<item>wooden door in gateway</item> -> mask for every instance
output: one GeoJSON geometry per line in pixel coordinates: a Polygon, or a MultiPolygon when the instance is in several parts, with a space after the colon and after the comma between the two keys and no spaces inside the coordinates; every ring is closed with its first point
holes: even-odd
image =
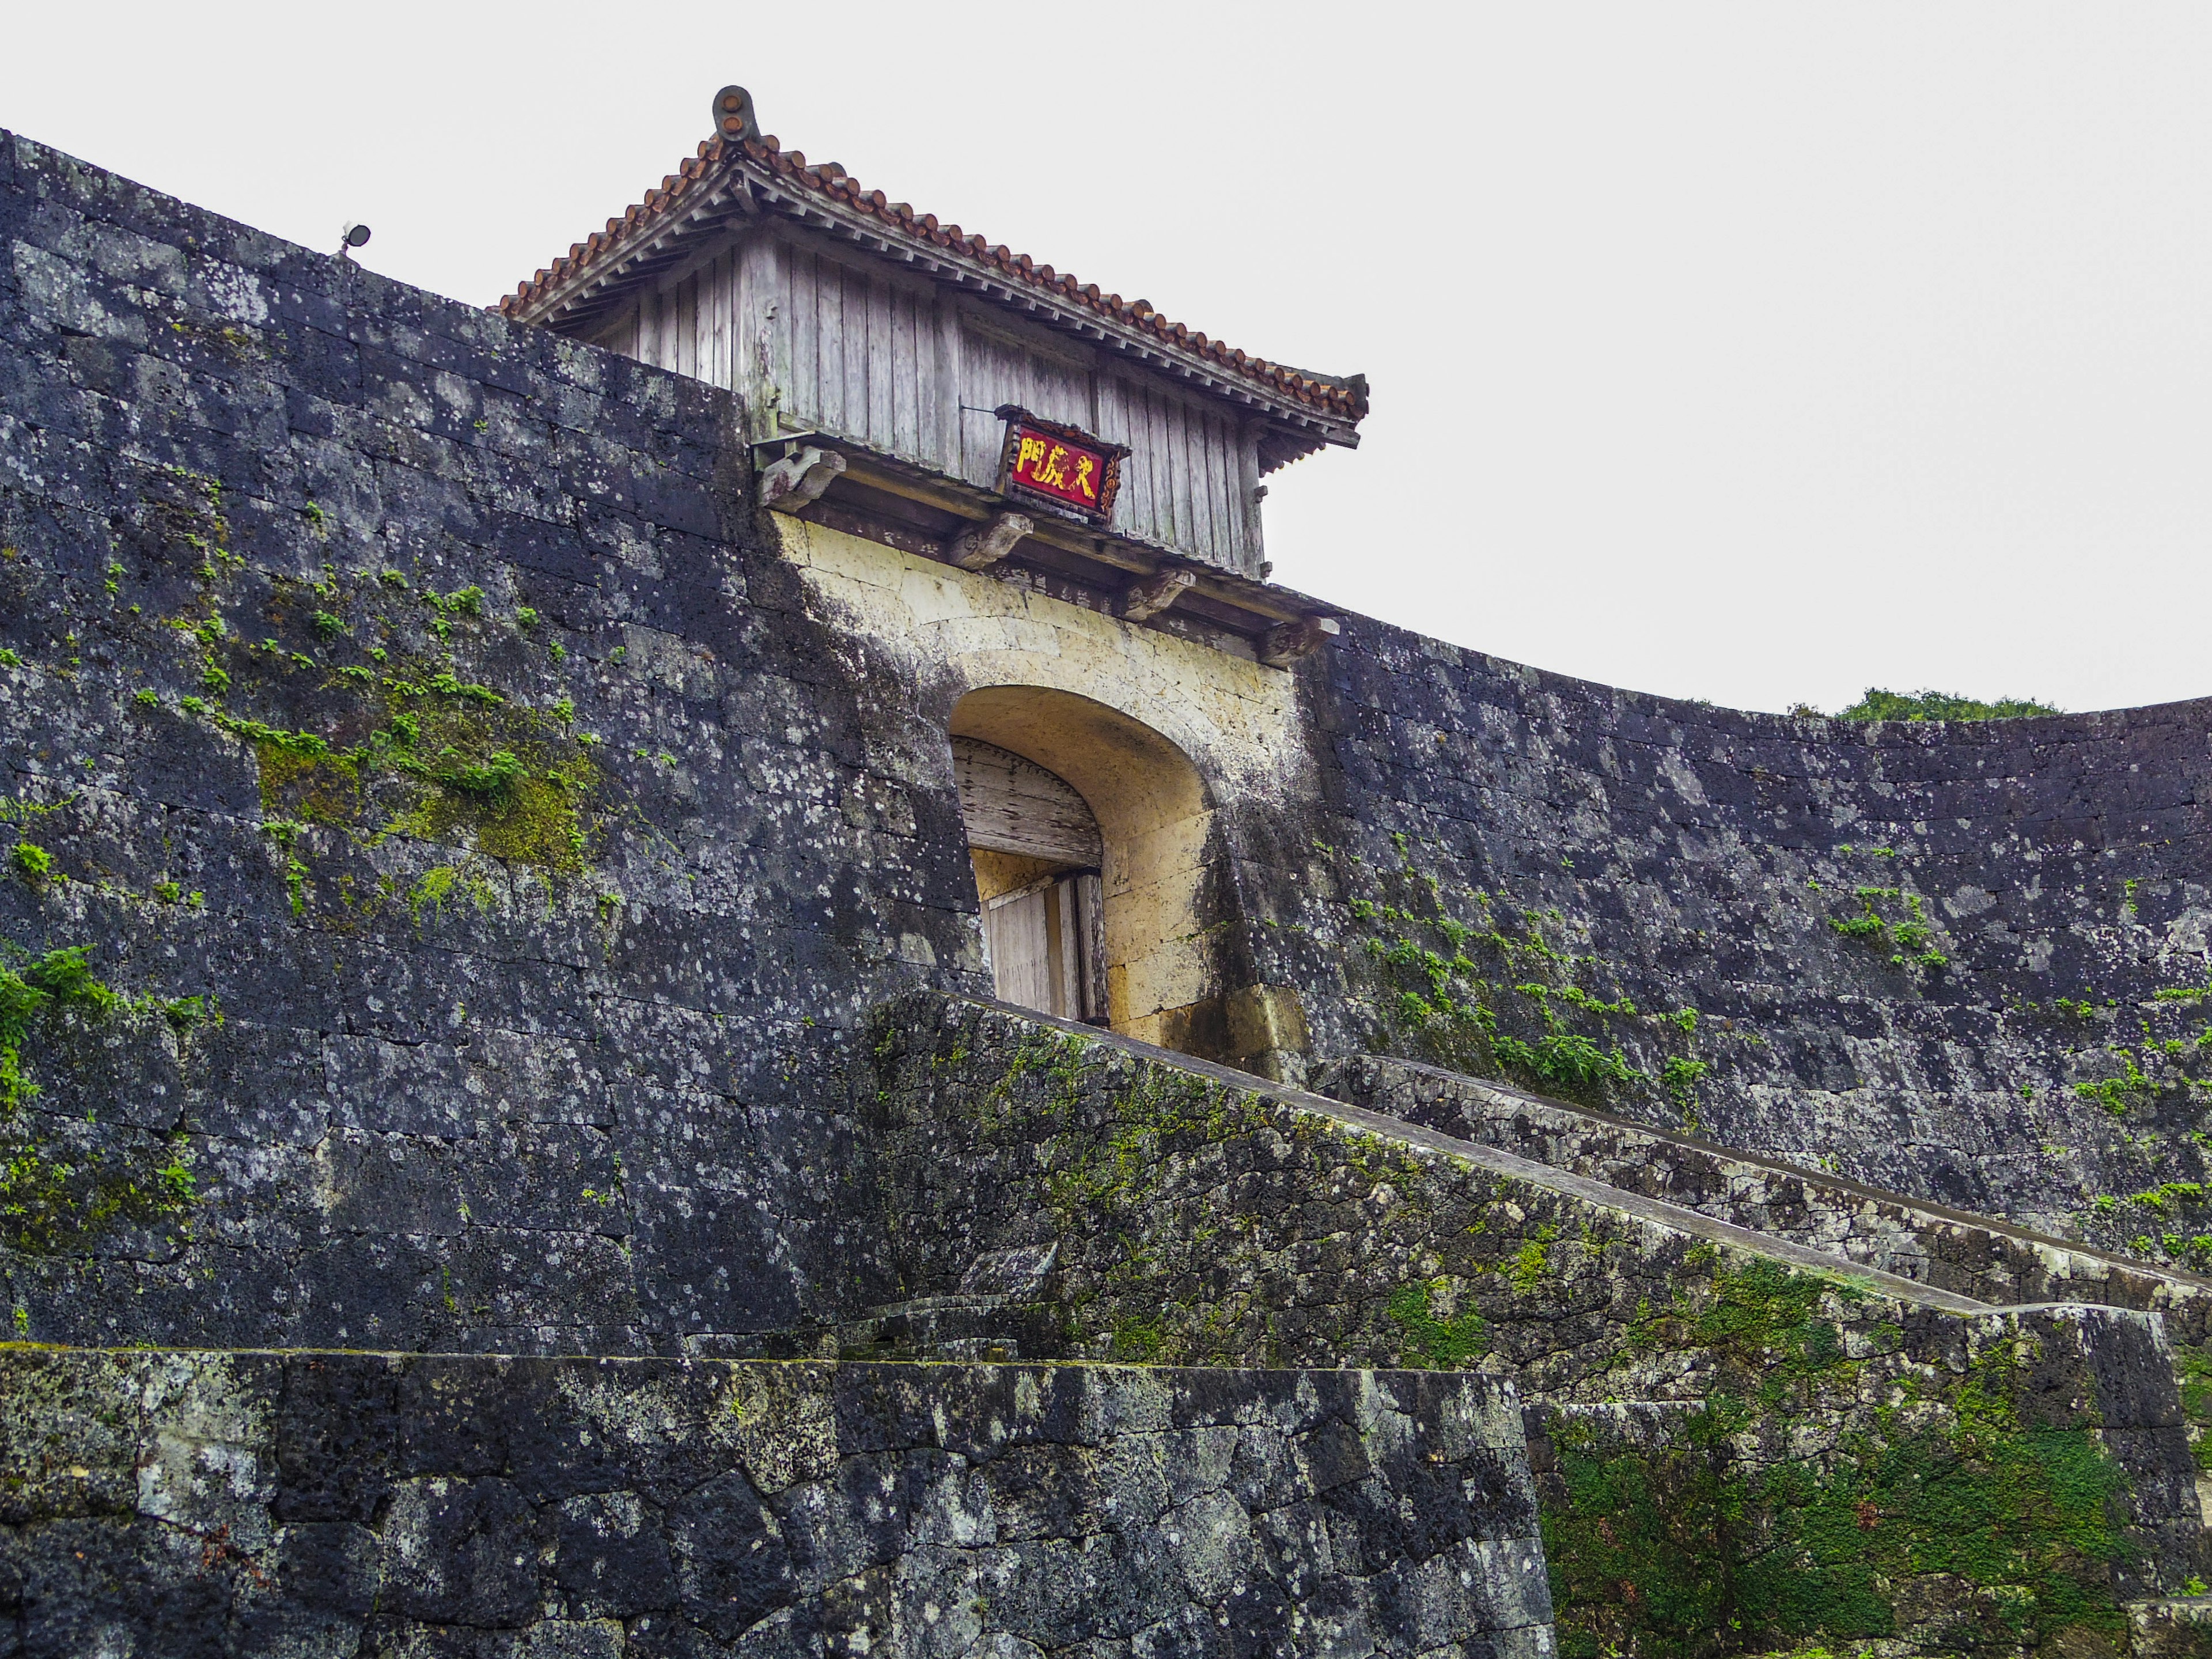
{"type": "Polygon", "coordinates": [[[1097,949],[1086,938],[1086,923],[1098,913],[1097,877],[1091,873],[1050,876],[984,902],[984,933],[999,999],[1066,1019],[1096,1021],[1103,1011],[1102,1000],[1090,994],[1087,966],[1097,959],[1097,949]]]}
{"type": "Polygon", "coordinates": [[[1105,1024],[1107,1013],[1100,864],[1103,849],[1096,820],[1084,799],[1058,776],[1018,756],[974,739],[954,738],[955,774],[982,908],[986,948],[999,999],[1065,1019],[1105,1024]]]}

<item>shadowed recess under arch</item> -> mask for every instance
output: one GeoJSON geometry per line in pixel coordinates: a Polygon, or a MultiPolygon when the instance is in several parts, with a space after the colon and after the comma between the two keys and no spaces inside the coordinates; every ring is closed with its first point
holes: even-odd
{"type": "Polygon", "coordinates": [[[1188,755],[1158,732],[1104,704],[1073,692],[1040,686],[1006,684],[978,688],[959,699],[949,722],[950,735],[991,744],[1043,767],[1079,793],[1096,818],[1100,830],[1107,1017],[1114,1030],[1190,1052],[1209,1052],[1207,1010],[1218,999],[1218,973],[1205,931],[1216,918],[1205,913],[1211,868],[1212,804],[1203,778],[1188,755]]]}

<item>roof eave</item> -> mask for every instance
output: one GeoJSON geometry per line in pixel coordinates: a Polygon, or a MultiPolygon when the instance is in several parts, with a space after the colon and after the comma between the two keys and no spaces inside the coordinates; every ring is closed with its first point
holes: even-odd
{"type": "MultiPolygon", "coordinates": [[[[765,210],[854,243],[877,257],[890,258],[949,286],[1092,342],[1317,440],[1312,446],[1358,447],[1357,419],[1346,420],[1228,371],[1195,353],[1011,279],[981,262],[783,184],[772,170],[739,151],[726,149],[696,202],[668,213],[630,242],[550,287],[535,299],[507,313],[519,320],[555,327],[607,311],[660,268],[683,258],[678,248],[699,236],[729,228],[732,216],[749,219],[765,210]]],[[[1306,377],[1326,385],[1343,382],[1310,374],[1306,377]]]]}

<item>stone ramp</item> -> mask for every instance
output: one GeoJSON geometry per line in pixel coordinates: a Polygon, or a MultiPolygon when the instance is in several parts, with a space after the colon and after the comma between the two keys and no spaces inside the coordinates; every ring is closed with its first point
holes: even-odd
{"type": "MultiPolygon", "coordinates": [[[[1266,1099],[1424,1152],[1438,1155],[1581,1203],[1598,1206],[1686,1239],[1710,1243],[1838,1279],[1908,1304],[1960,1315],[1985,1314],[1999,1307],[2092,1298],[2037,1295],[1997,1297],[1948,1286],[1854,1256],[1820,1240],[1753,1224],[1513,1149],[1442,1121],[1437,1123],[1334,1094],[1297,1089],[1180,1053],[984,999],[932,993],[903,1000],[901,1006],[974,1007],[1122,1052],[1149,1064],[1266,1099]]],[[[976,1290],[974,1279],[1000,1267],[1010,1252],[972,1267],[962,1289],[976,1290]]],[[[2192,1281],[2212,1296],[2212,1282],[2192,1281]]]]}
{"type": "Polygon", "coordinates": [[[1612,1114],[1416,1062],[1362,1054],[1331,1061],[1316,1070],[1316,1086],[1323,1094],[1403,1123],[1488,1146],[1883,1272],[1996,1305],[2072,1301],[2155,1310],[2166,1315],[2175,1340],[2196,1346],[2212,1335],[2212,1280],[1855,1181],[1848,1177],[1657,1128],[1612,1114]]]}
{"type": "MultiPolygon", "coordinates": [[[[944,1001],[990,1010],[1120,1048],[1170,1070],[1264,1095],[1294,1109],[1469,1165],[1689,1240],[1717,1245],[1913,1306],[1964,1316],[1996,1312],[2000,1304],[1782,1232],[1771,1231],[1493,1144],[1361,1103],[1269,1083],[1226,1066],[984,999],[947,997],[944,1001]]],[[[1062,1352],[1062,1333],[1039,1315],[1036,1299],[1056,1265],[1056,1245],[988,1251],[967,1266],[957,1291],[878,1305],[839,1326],[830,1343],[841,1354],[1000,1360],[1049,1357],[1062,1352]]],[[[2045,1297],[2014,1307],[2038,1306],[2057,1298],[2045,1297]]]]}
{"type": "Polygon", "coordinates": [[[1467,1163],[1691,1237],[1723,1245],[1811,1272],[1832,1273],[1856,1285],[1911,1304],[1964,1315],[1990,1312],[1998,1304],[1857,1260],[1783,1233],[1740,1224],[1710,1212],[1491,1145],[1324,1097],[1286,1091],[1270,1091],[1298,1109],[1334,1115],[1346,1123],[1467,1163]]]}

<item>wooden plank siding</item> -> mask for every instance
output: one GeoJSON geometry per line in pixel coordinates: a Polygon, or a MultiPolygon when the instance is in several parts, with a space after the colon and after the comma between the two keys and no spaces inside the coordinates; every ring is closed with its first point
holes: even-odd
{"type": "Polygon", "coordinates": [[[1090,807],[1079,793],[1054,773],[1020,757],[976,739],[956,737],[951,739],[957,793],[969,846],[1072,866],[1097,869],[1103,859],[1101,832],[1090,807]]]}
{"type": "Polygon", "coordinates": [[[998,484],[1004,426],[988,411],[1011,403],[1129,447],[1113,528],[1214,566],[1255,574],[1262,556],[1257,505],[1259,431],[1232,411],[1066,337],[1023,325],[893,268],[873,268],[849,252],[781,228],[751,232],[670,276],[593,337],[660,367],[734,389],[744,398],[753,437],[769,438],[780,430],[818,430],[989,489],[998,484]]]}

